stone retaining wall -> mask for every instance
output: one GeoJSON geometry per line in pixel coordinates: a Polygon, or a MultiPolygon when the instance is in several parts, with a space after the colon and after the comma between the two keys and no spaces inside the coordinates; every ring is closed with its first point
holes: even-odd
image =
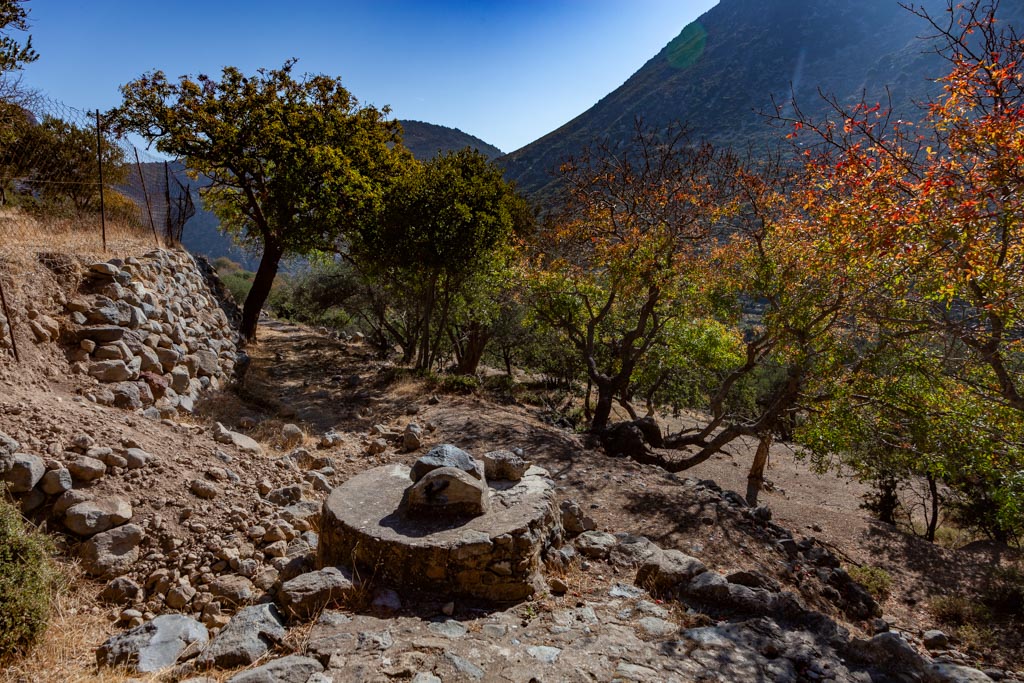
{"type": "MultiPolygon", "coordinates": [[[[191,255],[182,251],[154,250],[139,258],[117,259],[91,264],[76,293],[64,304],[68,314],[67,325],[61,325],[61,341],[66,344],[71,371],[96,378],[98,385],[92,395],[99,403],[134,409],[144,408],[150,417],[169,417],[178,411],[191,412],[198,397],[205,390],[218,388],[234,374],[238,350],[236,333],[222,305],[209,286],[210,272],[205,272],[191,255]]],[[[53,336],[52,320],[40,315],[32,329],[38,339],[41,334],[53,336]]]]}

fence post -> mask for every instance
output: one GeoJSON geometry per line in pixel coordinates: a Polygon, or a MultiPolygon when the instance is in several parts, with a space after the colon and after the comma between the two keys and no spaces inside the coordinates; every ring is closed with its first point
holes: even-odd
{"type": "Polygon", "coordinates": [[[10,313],[4,291],[2,278],[0,278],[0,305],[2,305],[4,316],[7,322],[13,354],[16,362],[20,363],[20,359],[16,344],[13,319],[10,313]]]}
{"type": "Polygon", "coordinates": [[[165,228],[168,241],[173,241],[175,237],[173,233],[171,203],[170,185],[169,166],[168,161],[164,160],[165,180],[165,195],[166,213],[165,228]]]}
{"type": "Polygon", "coordinates": [[[142,168],[137,149],[133,145],[133,150],[136,158],[137,168],[139,174],[151,227],[153,232],[157,247],[160,247],[158,234],[156,230],[152,212],[151,205],[142,168]]]}
{"type": "Polygon", "coordinates": [[[107,251],[105,216],[105,199],[102,160],[102,140],[100,111],[97,109],[95,113],[96,119],[97,149],[97,159],[99,175],[100,213],[101,221],[101,231],[103,251],[107,251]]]}

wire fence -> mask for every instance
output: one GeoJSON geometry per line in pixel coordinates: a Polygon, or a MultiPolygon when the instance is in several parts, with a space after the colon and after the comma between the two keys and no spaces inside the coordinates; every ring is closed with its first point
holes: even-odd
{"type": "Polygon", "coordinates": [[[76,235],[79,240],[94,238],[105,252],[108,248],[108,239],[113,235],[133,234],[137,238],[148,232],[156,244],[179,244],[187,220],[195,214],[195,182],[188,179],[180,162],[163,159],[137,147],[131,140],[113,136],[101,112],[75,108],[55,100],[31,94],[4,98],[0,92],[0,246],[76,235]]]}

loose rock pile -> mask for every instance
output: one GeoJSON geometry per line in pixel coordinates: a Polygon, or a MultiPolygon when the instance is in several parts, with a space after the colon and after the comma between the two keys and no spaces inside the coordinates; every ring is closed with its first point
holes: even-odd
{"type": "MultiPolygon", "coordinates": [[[[183,251],[154,250],[139,258],[115,259],[90,265],[77,294],[65,303],[70,320],[62,336],[72,371],[94,377],[100,385],[91,395],[98,403],[130,409],[146,408],[146,414],[154,418],[169,417],[178,411],[191,412],[202,391],[219,388],[234,372],[237,356],[236,336],[224,311],[206,284],[196,261],[183,251]]],[[[59,326],[48,316],[38,315],[29,322],[39,341],[56,339],[59,326]]]]}

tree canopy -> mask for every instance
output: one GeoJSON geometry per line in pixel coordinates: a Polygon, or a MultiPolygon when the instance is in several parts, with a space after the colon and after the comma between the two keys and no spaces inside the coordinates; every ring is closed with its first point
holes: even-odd
{"type": "Polygon", "coordinates": [[[222,229],[263,250],[260,265],[243,309],[241,332],[246,339],[255,339],[258,316],[283,257],[332,248],[338,238],[381,210],[387,182],[398,176],[409,157],[400,144],[400,126],[387,118],[390,109],[363,105],[342,86],[340,79],[321,75],[293,76],[294,59],[279,68],[246,75],[234,67],[225,67],[219,80],[203,75],[171,81],[159,70],[122,86],[123,104],[112,113],[119,130],[136,132],[155,144],[158,150],[181,158],[192,173],[204,175],[209,181],[202,191],[205,204],[219,217],[222,229]]]}

